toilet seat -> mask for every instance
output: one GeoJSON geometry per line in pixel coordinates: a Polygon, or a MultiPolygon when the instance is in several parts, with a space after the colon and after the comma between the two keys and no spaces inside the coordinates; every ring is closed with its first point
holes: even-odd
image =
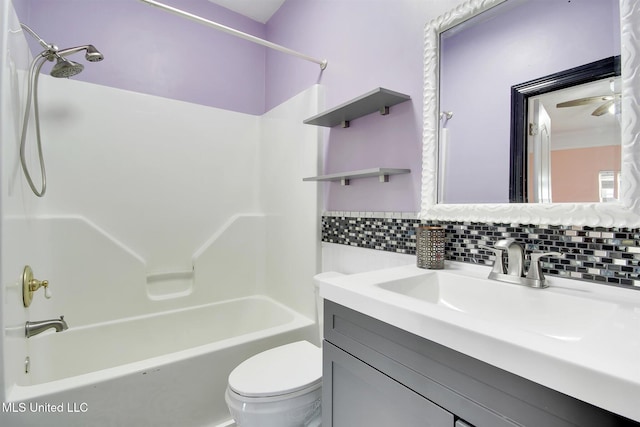
{"type": "Polygon", "coordinates": [[[270,349],[258,354],[244,361],[233,370],[229,376],[228,383],[229,389],[238,395],[250,398],[270,398],[287,395],[296,394],[302,391],[306,392],[321,387],[322,369],[322,353],[321,349],[306,341],[300,341],[270,349]]]}

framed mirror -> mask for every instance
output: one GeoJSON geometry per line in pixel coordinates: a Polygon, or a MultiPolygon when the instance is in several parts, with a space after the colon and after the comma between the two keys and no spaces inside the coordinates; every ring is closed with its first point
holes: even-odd
{"type": "MultiPolygon", "coordinates": [[[[452,116],[440,107],[440,83],[446,76],[440,74],[440,57],[441,37],[444,32],[479,16],[483,19],[495,19],[499,4],[510,8],[526,2],[522,0],[469,0],[447,13],[430,22],[425,29],[423,132],[423,154],[421,218],[434,220],[536,224],[559,224],[583,226],[624,227],[640,227],[640,207],[638,203],[640,196],[640,172],[637,167],[640,155],[640,56],[638,43],[639,35],[640,10],[633,6],[634,0],[619,0],[620,56],[621,77],[620,82],[620,131],[621,151],[619,200],[614,202],[552,203],[509,203],[505,193],[505,202],[493,203],[451,203],[444,199],[439,200],[438,193],[446,182],[437,180],[443,171],[440,167],[442,151],[440,147],[443,121],[459,119],[454,110],[452,116]]],[[[485,168],[509,166],[508,149],[494,162],[483,162],[485,168]]],[[[476,132],[466,143],[482,148],[490,142],[489,138],[483,139],[482,132],[476,132]]],[[[469,182],[482,180],[482,171],[465,177],[469,182]]],[[[522,60],[514,49],[512,61],[522,60]]]]}

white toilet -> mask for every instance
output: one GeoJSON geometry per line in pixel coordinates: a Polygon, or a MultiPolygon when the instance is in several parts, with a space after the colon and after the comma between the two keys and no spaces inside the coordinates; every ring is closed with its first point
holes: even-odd
{"type": "MultiPolygon", "coordinates": [[[[229,376],[225,398],[231,414],[238,427],[317,427],[321,425],[322,349],[306,341],[299,341],[262,352],[244,361],[233,370],[229,376]]],[[[318,322],[321,341],[323,321],[322,300],[318,293],[319,279],[342,275],[335,272],[327,272],[314,276],[318,322]]]]}

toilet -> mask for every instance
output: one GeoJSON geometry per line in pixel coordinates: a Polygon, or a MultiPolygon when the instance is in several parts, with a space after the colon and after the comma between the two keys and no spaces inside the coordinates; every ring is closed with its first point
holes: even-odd
{"type": "MultiPolygon", "coordinates": [[[[225,398],[231,414],[238,427],[317,427],[321,425],[322,349],[306,341],[299,341],[264,351],[246,360],[236,367],[229,375],[225,398]]],[[[320,340],[322,342],[322,301],[318,292],[319,281],[324,278],[340,276],[339,272],[326,272],[314,276],[314,282],[320,340]]]]}

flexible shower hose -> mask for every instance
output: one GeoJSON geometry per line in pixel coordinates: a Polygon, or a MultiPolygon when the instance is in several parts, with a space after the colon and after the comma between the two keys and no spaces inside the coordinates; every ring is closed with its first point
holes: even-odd
{"type": "Polygon", "coordinates": [[[20,158],[21,164],[24,174],[31,189],[36,196],[41,197],[46,193],[46,179],[45,166],[41,142],[38,103],[38,79],[41,67],[48,59],[43,55],[48,51],[44,51],[33,60],[29,72],[29,77],[27,98],[24,117],[20,146],[20,158]],[[30,113],[32,95],[33,93],[34,114],[36,133],[36,140],[39,160],[41,173],[41,189],[39,192],[33,182],[26,163],[25,156],[26,137],[30,113]]]}

